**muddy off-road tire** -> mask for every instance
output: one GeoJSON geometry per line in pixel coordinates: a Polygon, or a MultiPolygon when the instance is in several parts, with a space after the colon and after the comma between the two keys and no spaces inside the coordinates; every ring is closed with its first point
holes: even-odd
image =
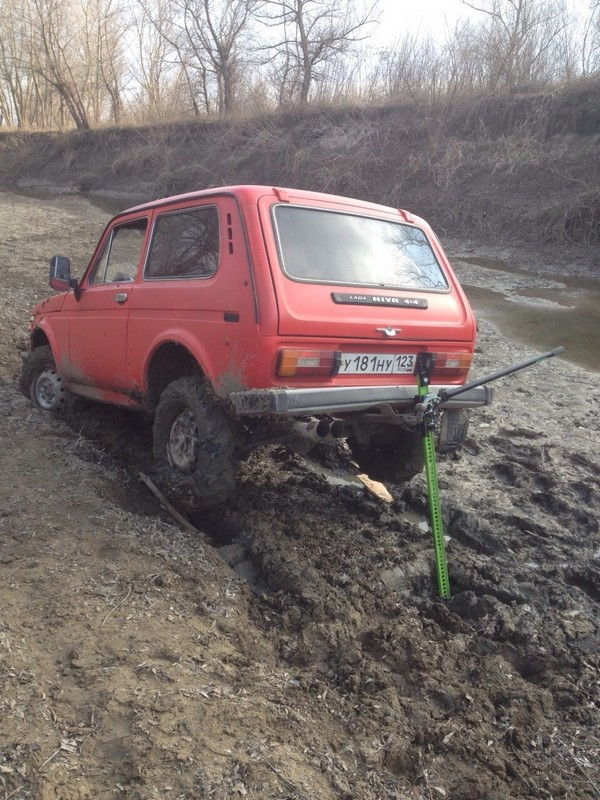
{"type": "Polygon", "coordinates": [[[50,346],[42,346],[34,350],[28,355],[23,363],[20,381],[20,388],[24,395],[32,400],[37,407],[43,410],[56,413],[66,413],[69,409],[71,402],[71,396],[64,386],[61,378],[57,371],[50,346]]]}
{"type": "Polygon", "coordinates": [[[235,426],[220,407],[217,399],[203,380],[197,377],[184,377],[171,382],[162,393],[155,414],[153,430],[155,468],[157,480],[170,496],[190,509],[212,507],[225,501],[234,492],[239,461],[236,451],[235,426]]]}
{"type": "Polygon", "coordinates": [[[372,478],[379,481],[399,484],[407,482],[424,470],[424,458],[422,438],[419,434],[408,431],[402,431],[394,432],[390,431],[374,435],[369,446],[363,446],[351,438],[347,440],[353,455],[360,468],[372,478]]]}

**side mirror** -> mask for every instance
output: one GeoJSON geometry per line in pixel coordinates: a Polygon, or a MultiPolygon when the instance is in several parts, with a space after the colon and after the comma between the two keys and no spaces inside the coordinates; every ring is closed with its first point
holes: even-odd
{"type": "Polygon", "coordinates": [[[58,291],[68,291],[71,287],[74,291],[75,297],[78,301],[80,294],[79,284],[77,279],[71,277],[71,266],[69,258],[62,256],[53,256],[50,260],[50,265],[49,282],[51,287],[58,291]]]}

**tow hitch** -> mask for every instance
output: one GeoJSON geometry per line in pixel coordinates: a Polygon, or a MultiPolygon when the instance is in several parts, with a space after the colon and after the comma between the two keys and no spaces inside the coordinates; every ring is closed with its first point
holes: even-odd
{"type": "Polygon", "coordinates": [[[434,435],[439,425],[439,406],[454,397],[516,372],[564,352],[565,348],[561,346],[542,354],[453,389],[442,389],[437,394],[429,393],[430,377],[435,361],[435,356],[430,353],[422,352],[418,354],[415,369],[417,380],[417,395],[415,409],[421,420],[427,488],[428,506],[433,539],[436,577],[438,594],[443,599],[450,599],[450,586],[440,503],[434,435]]]}

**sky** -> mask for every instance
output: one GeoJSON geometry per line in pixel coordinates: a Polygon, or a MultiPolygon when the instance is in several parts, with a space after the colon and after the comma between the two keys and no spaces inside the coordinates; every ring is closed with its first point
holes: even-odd
{"type": "Polygon", "coordinates": [[[380,0],[381,14],[381,22],[375,35],[381,43],[400,38],[407,29],[412,33],[430,33],[441,37],[447,25],[451,28],[459,16],[472,16],[476,13],[468,9],[461,0],[380,0]]]}
{"type": "MultiPolygon", "coordinates": [[[[378,44],[384,45],[401,38],[407,30],[413,33],[431,33],[437,38],[442,38],[447,28],[452,28],[459,17],[475,19],[481,19],[481,14],[470,9],[460,0],[379,0],[381,11],[381,22],[374,33],[374,41],[378,44]]],[[[584,16],[588,6],[588,0],[566,0],[575,14],[584,16]]],[[[476,0],[472,0],[476,6],[476,0]]]]}

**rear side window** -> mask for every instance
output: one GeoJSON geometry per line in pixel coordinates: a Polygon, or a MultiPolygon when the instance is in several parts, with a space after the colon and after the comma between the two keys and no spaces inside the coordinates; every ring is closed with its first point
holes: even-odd
{"type": "Polygon", "coordinates": [[[219,260],[219,223],[218,210],[214,205],[205,207],[161,215],[156,220],[145,271],[145,278],[165,278],[210,277],[216,273],[219,260]]]}

